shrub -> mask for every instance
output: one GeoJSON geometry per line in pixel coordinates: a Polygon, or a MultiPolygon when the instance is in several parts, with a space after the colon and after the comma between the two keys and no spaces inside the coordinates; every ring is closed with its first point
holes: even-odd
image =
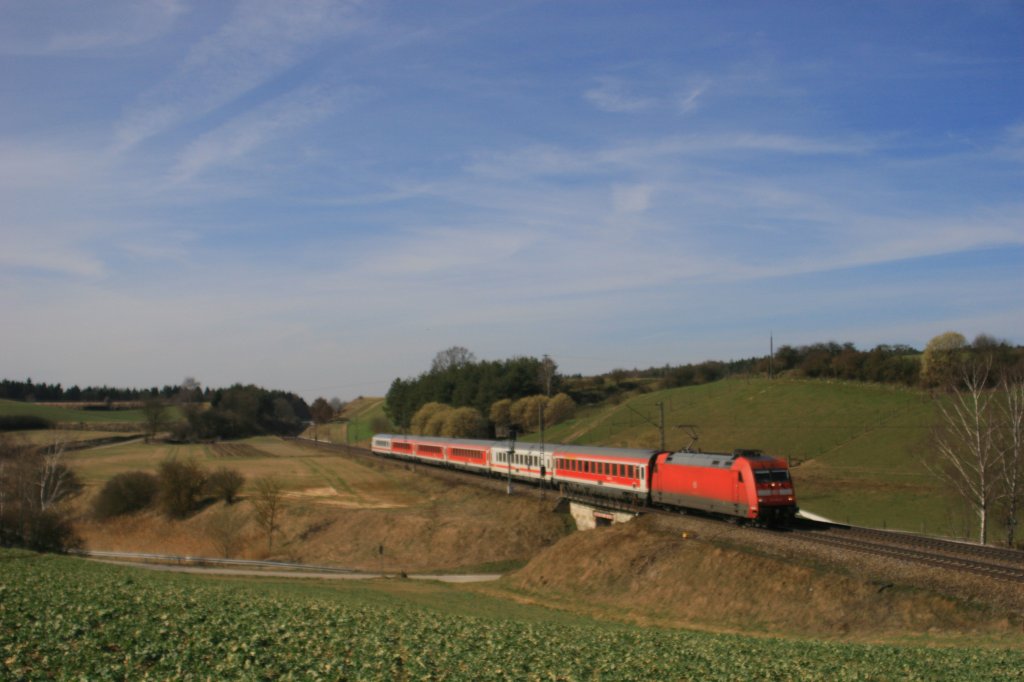
{"type": "Polygon", "coordinates": [[[192,459],[181,461],[174,459],[169,459],[160,463],[158,471],[160,506],[166,515],[177,518],[183,518],[198,508],[202,493],[206,483],[206,475],[202,468],[192,459]]]}
{"type": "Polygon", "coordinates": [[[54,428],[54,423],[50,420],[40,416],[32,415],[0,415],[0,432],[5,431],[37,430],[54,428]]]}
{"type": "Polygon", "coordinates": [[[559,393],[548,401],[544,409],[544,415],[546,426],[552,426],[574,417],[576,406],[573,400],[566,393],[559,393]]]}
{"type": "Polygon", "coordinates": [[[486,436],[487,422],[476,409],[469,407],[455,408],[448,412],[444,424],[443,435],[448,437],[465,438],[474,438],[486,436]]]}
{"type": "Polygon", "coordinates": [[[156,475],[142,471],[131,471],[118,474],[107,481],[93,502],[93,512],[95,517],[101,520],[134,512],[150,506],[156,497],[159,487],[159,481],[156,475]]]}
{"type": "Polygon", "coordinates": [[[207,482],[207,491],[219,498],[223,499],[225,503],[232,504],[235,500],[238,492],[245,482],[245,477],[237,470],[221,467],[209,475],[207,482]]]}

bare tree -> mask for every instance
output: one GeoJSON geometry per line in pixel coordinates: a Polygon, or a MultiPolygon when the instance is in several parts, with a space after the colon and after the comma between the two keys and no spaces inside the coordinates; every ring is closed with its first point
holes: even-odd
{"type": "Polygon", "coordinates": [[[201,402],[202,396],[201,384],[194,377],[188,376],[183,381],[180,387],[178,395],[180,402],[187,404],[201,402]]]}
{"type": "Polygon", "coordinates": [[[234,506],[225,505],[213,512],[209,517],[206,524],[206,530],[207,534],[217,547],[223,557],[227,558],[237,553],[243,542],[242,533],[249,519],[247,515],[234,506]]]}
{"type": "Polygon", "coordinates": [[[0,436],[0,542],[18,544],[41,549],[57,549],[73,546],[79,541],[71,525],[69,508],[61,503],[78,493],[82,486],[74,471],[63,462],[64,446],[59,442],[42,451],[25,443],[0,436]]]}
{"type": "Polygon", "coordinates": [[[334,416],[335,412],[329,403],[323,397],[318,397],[311,406],[310,410],[312,418],[314,422],[314,440],[318,442],[318,429],[320,425],[328,423],[334,416]]]}
{"type": "Polygon", "coordinates": [[[254,483],[256,493],[252,500],[254,511],[254,519],[267,536],[268,548],[268,554],[272,551],[274,532],[279,529],[279,515],[281,511],[283,492],[283,485],[280,480],[273,476],[267,476],[256,479],[254,483]]]}
{"type": "Polygon", "coordinates": [[[557,364],[549,355],[545,354],[541,362],[539,370],[539,379],[547,397],[551,397],[552,387],[553,380],[557,370],[557,364]]]}
{"type": "Polygon", "coordinates": [[[993,393],[986,388],[989,370],[988,363],[971,362],[965,365],[962,372],[962,384],[955,385],[947,400],[940,399],[937,403],[941,418],[935,437],[935,459],[926,459],[925,464],[932,472],[949,482],[978,515],[980,543],[985,544],[988,537],[989,515],[998,494],[1000,451],[997,440],[997,417],[993,393]]]}
{"type": "Polygon", "coordinates": [[[73,471],[62,462],[65,449],[65,442],[57,441],[40,456],[37,481],[39,510],[45,512],[58,503],[78,493],[81,489],[81,483],[73,471]]]}
{"type": "Polygon", "coordinates": [[[442,372],[476,362],[476,358],[474,354],[466,348],[461,346],[453,346],[445,350],[438,352],[432,362],[430,373],[442,372]]]}
{"type": "Polygon", "coordinates": [[[167,412],[165,400],[157,396],[153,396],[144,400],[142,409],[143,421],[146,442],[151,441],[161,429],[165,427],[167,423],[167,412]]]}
{"type": "Polygon", "coordinates": [[[1013,381],[1004,376],[1000,388],[1001,398],[1002,444],[999,461],[999,471],[1002,505],[1005,512],[1006,542],[1009,547],[1014,547],[1018,516],[1024,504],[1024,382],[1019,379],[1013,381]]]}

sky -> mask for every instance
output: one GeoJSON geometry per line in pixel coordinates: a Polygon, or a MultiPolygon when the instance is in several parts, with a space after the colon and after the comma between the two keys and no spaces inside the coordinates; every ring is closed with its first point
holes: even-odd
{"type": "Polygon", "coordinates": [[[207,387],[249,382],[314,398],[383,395],[394,378],[418,376],[439,351],[458,344],[484,360],[549,354],[567,374],[767,355],[770,346],[835,340],[866,349],[882,343],[916,346],[948,330],[1024,343],[1024,2],[890,2],[509,1],[183,0],[0,0],[0,377],[66,385],[161,386],[194,377],[207,387]]]}

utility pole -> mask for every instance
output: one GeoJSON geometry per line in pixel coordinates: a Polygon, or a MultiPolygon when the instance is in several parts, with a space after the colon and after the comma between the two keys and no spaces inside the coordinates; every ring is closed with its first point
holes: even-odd
{"type": "Polygon", "coordinates": [[[773,332],[770,329],[770,355],[769,374],[769,378],[773,380],[774,370],[773,372],[774,357],[773,332]]]}
{"type": "Polygon", "coordinates": [[[659,426],[660,430],[660,450],[664,452],[666,448],[665,433],[665,410],[664,401],[658,403],[660,414],[660,422],[659,426]]]}
{"type": "Polygon", "coordinates": [[[506,455],[507,463],[507,495],[512,495],[512,482],[511,475],[512,461],[515,455],[515,449],[516,431],[515,427],[510,427],[509,431],[510,443],[510,449],[506,455]]]}
{"type": "Polygon", "coordinates": [[[663,452],[666,449],[665,444],[665,429],[664,406],[663,402],[656,403],[659,408],[660,415],[660,419],[658,423],[656,423],[648,417],[629,405],[628,403],[623,403],[626,407],[641,417],[645,421],[659,429],[660,437],[660,448],[663,452]]]}

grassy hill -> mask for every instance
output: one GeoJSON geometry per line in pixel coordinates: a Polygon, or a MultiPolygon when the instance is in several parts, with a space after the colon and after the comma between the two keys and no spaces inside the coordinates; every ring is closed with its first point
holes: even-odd
{"type": "MultiPolygon", "coordinates": [[[[616,405],[581,409],[575,419],[547,430],[543,437],[549,442],[580,443],[655,448],[659,446],[660,403],[664,404],[667,448],[680,449],[691,443],[690,429],[680,425],[695,425],[699,439],[691,446],[706,451],[731,451],[737,448],[755,448],[790,459],[801,508],[843,522],[957,536],[973,534],[976,524],[962,503],[925,470],[922,461],[928,454],[928,437],[937,417],[934,404],[926,392],[901,387],[850,382],[753,378],[731,379],[705,385],[654,392],[627,399],[616,405]]],[[[523,439],[536,441],[540,434],[529,434],[523,439]]]]}
{"type": "Polygon", "coordinates": [[[348,403],[337,420],[318,427],[309,427],[301,436],[313,439],[315,433],[318,440],[324,440],[334,443],[347,443],[352,444],[368,442],[379,427],[387,422],[387,418],[384,412],[384,398],[365,398],[361,397],[348,403]]]}

